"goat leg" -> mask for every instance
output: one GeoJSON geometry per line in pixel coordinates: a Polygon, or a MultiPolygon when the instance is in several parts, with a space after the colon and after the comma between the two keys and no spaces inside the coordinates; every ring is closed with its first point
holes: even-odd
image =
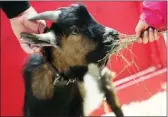
{"type": "Polygon", "coordinates": [[[101,78],[101,83],[102,89],[105,94],[105,96],[106,100],[110,107],[113,111],[116,116],[119,117],[123,117],[124,115],[119,104],[118,99],[117,101],[117,97],[116,95],[113,87],[111,78],[113,77],[112,73],[110,73],[111,71],[105,68],[106,69],[101,78]]]}

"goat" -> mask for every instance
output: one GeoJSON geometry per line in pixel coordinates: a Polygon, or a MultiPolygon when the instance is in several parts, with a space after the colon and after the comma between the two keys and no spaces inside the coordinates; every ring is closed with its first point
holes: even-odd
{"type": "MultiPolygon", "coordinates": [[[[54,21],[50,28],[47,28],[44,34],[21,33],[22,38],[23,38],[28,42],[42,47],[44,51],[43,56],[36,54],[30,56],[24,67],[23,74],[24,79],[25,83],[25,92],[24,107],[23,111],[25,116],[87,116],[105,97],[111,108],[117,116],[123,116],[122,111],[117,103],[111,82],[112,82],[109,72],[103,72],[104,67],[101,63],[106,63],[106,61],[98,61],[103,59],[108,53],[112,49],[111,45],[119,40],[118,32],[113,29],[109,28],[98,23],[94,18],[88,11],[86,6],[82,4],[73,4],[67,7],[62,7],[56,10],[52,11],[47,11],[34,16],[30,17],[30,20],[49,20],[54,21]]],[[[114,48],[119,45],[115,44],[114,48]]]]}

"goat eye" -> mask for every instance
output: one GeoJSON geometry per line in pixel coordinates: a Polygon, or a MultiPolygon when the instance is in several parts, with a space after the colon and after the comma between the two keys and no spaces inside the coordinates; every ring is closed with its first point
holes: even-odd
{"type": "Polygon", "coordinates": [[[72,34],[75,35],[80,31],[77,29],[76,29],[72,31],[72,34]]]}
{"type": "Polygon", "coordinates": [[[72,32],[70,32],[74,35],[76,35],[79,31],[79,30],[76,26],[72,26],[71,28],[72,32]]]}

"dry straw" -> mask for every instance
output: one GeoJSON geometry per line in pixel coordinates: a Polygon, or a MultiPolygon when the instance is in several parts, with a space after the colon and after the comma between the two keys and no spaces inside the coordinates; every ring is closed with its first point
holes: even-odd
{"type": "MultiPolygon", "coordinates": [[[[126,48],[132,44],[137,41],[138,37],[137,39],[136,35],[129,35],[121,33],[119,34],[121,38],[119,41],[118,41],[112,44],[111,47],[112,48],[106,56],[101,60],[100,61],[104,60],[105,61],[106,60],[113,55],[118,53],[122,50],[126,48]],[[114,48],[114,46],[118,45],[118,44],[120,45],[114,48]]],[[[159,30],[158,33],[159,31],[159,35],[164,34],[162,33],[167,33],[167,30],[159,30]]]]}

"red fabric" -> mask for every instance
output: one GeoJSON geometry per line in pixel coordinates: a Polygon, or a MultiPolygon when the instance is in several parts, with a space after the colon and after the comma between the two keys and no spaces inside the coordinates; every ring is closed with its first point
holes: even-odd
{"type": "MultiPolygon", "coordinates": [[[[0,23],[1,31],[0,39],[1,41],[1,98],[1,111],[0,109],[1,116],[22,116],[22,110],[24,95],[24,88],[23,79],[21,75],[22,66],[26,59],[27,55],[23,52],[18,43],[17,40],[12,31],[8,20],[1,10],[1,25],[0,23]]],[[[141,2],[81,2],[86,4],[88,8],[92,15],[96,18],[98,22],[103,24],[109,27],[111,27],[123,33],[130,34],[134,34],[136,25],[139,19],[141,2]]],[[[130,48],[134,54],[133,54],[126,49],[121,52],[126,58],[130,61],[134,60],[135,64],[133,64],[125,69],[124,68],[126,64],[121,57],[117,57],[115,56],[111,57],[110,61],[108,65],[111,70],[113,70],[119,74],[114,80],[117,80],[133,74],[143,70],[151,66],[160,64],[163,68],[166,64],[166,50],[164,41],[165,40],[161,39],[151,44],[139,44],[135,43],[132,47],[131,45],[130,48]],[[154,50],[150,49],[154,47],[157,52],[153,57],[154,50]],[[158,59],[157,62],[153,62],[152,59],[158,59]],[[137,69],[136,65],[140,68],[137,69]]],[[[33,7],[39,12],[56,9],[56,8],[68,5],[73,2],[31,2],[33,7]]],[[[133,98],[129,96],[130,91],[125,91],[119,94],[122,104],[133,98]]],[[[142,95],[137,95],[140,96],[142,95]]]]}

